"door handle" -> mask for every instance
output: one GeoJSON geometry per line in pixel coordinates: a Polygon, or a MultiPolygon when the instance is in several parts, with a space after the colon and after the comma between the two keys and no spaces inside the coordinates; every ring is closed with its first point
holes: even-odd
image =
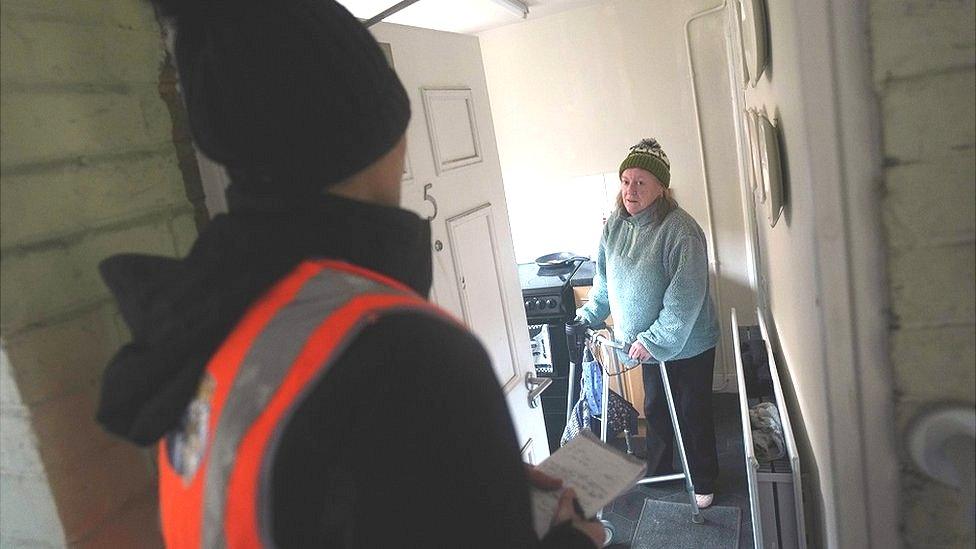
{"type": "Polygon", "coordinates": [[[535,377],[531,372],[527,372],[524,380],[526,388],[529,390],[527,397],[528,404],[530,408],[536,408],[538,405],[536,401],[537,397],[549,387],[553,382],[552,378],[543,378],[535,377]]]}
{"type": "Polygon", "coordinates": [[[438,212],[438,208],[436,200],[434,198],[428,191],[432,188],[433,184],[431,183],[424,184],[423,195],[424,200],[430,202],[433,206],[434,210],[433,214],[427,217],[427,221],[431,221],[437,216],[438,212]]]}

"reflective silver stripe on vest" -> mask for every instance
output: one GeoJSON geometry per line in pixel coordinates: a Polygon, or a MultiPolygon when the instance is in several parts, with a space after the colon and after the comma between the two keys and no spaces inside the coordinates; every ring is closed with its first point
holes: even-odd
{"type": "MultiPolygon", "coordinates": [[[[342,306],[358,295],[367,294],[403,295],[407,293],[360,276],[327,268],[307,281],[294,299],[277,313],[255,339],[244,358],[223,408],[211,445],[204,489],[202,539],[204,547],[227,547],[224,532],[224,512],[230,475],[233,469],[238,445],[269,402],[314,330],[342,306]]],[[[262,512],[259,527],[266,547],[272,547],[269,513],[262,512]]],[[[333,357],[328,357],[319,375],[326,370],[333,357]]],[[[268,504],[258,501],[258,510],[268,504]]]]}

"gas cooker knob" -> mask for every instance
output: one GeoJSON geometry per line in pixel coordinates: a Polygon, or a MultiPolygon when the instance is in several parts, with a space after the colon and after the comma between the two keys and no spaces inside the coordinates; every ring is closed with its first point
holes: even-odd
{"type": "Polygon", "coordinates": [[[556,308],[557,304],[556,300],[552,299],[548,299],[547,301],[546,299],[546,306],[551,309],[552,309],[556,308]]]}
{"type": "Polygon", "coordinates": [[[530,300],[526,300],[524,303],[526,310],[531,310],[535,308],[535,304],[534,301],[530,300]]]}
{"type": "Polygon", "coordinates": [[[541,299],[537,299],[535,302],[535,307],[541,310],[545,308],[545,302],[541,299]]]}

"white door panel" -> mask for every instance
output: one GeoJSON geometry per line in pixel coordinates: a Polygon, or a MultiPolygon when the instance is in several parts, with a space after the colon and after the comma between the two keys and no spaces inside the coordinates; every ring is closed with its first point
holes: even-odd
{"type": "Polygon", "coordinates": [[[455,266],[464,322],[479,336],[489,352],[498,382],[506,388],[519,380],[515,344],[511,336],[515,331],[508,319],[503,278],[495,253],[496,248],[491,205],[487,204],[447,221],[453,260],[455,266]]]}
{"type": "Polygon", "coordinates": [[[422,90],[427,126],[430,138],[435,170],[439,174],[483,161],[483,156],[477,124],[477,114],[475,109],[472,90],[465,87],[456,88],[426,88],[422,90]]]}

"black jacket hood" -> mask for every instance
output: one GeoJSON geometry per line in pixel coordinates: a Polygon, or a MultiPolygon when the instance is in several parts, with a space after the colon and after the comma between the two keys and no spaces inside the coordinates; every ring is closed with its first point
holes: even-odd
{"type": "Polygon", "coordinates": [[[108,430],[141,445],[151,445],[177,424],[185,408],[194,395],[207,362],[251,303],[303,260],[315,258],[341,259],[400,280],[426,298],[431,284],[430,223],[403,209],[378,206],[328,195],[299,203],[276,203],[240,197],[232,191],[228,193],[232,212],[215,217],[200,235],[187,257],[180,259],[131,254],[113,256],[100,263],[101,275],[117,300],[122,315],[131,330],[132,341],[120,349],[105,370],[97,418],[108,430]]]}

